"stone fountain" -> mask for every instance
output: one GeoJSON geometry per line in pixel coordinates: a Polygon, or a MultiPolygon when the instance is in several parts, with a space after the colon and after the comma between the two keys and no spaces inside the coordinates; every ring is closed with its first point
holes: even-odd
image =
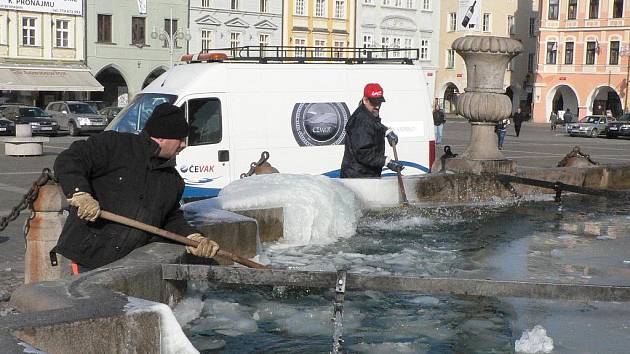
{"type": "MultiPolygon", "coordinates": [[[[458,114],[468,119],[472,126],[470,142],[465,152],[455,158],[446,159],[444,164],[446,169],[454,172],[491,173],[514,173],[516,169],[516,162],[506,158],[499,150],[497,144],[497,137],[494,131],[495,124],[502,119],[509,118],[512,112],[512,104],[503,87],[504,77],[509,61],[523,51],[523,45],[518,41],[508,38],[489,36],[472,36],[460,37],[453,42],[452,47],[465,61],[467,72],[467,86],[464,93],[458,97],[457,110],[458,114]]],[[[443,170],[441,161],[436,161],[433,171],[443,170]]]]}

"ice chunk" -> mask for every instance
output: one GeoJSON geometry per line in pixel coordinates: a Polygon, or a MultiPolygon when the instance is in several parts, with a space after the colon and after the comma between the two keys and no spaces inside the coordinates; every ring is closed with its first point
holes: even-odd
{"type": "Polygon", "coordinates": [[[399,343],[387,342],[385,343],[361,343],[351,346],[350,349],[357,352],[364,353],[373,353],[377,354],[386,353],[425,353],[429,352],[430,345],[425,343],[401,342],[399,343]]]}
{"type": "Polygon", "coordinates": [[[546,330],[540,325],[536,325],[531,331],[524,331],[520,339],[515,342],[515,351],[523,353],[550,353],[554,347],[553,343],[553,339],[547,336],[546,330]]]}
{"type": "Polygon", "coordinates": [[[334,242],[338,239],[354,235],[358,220],[362,213],[360,203],[354,192],[335,179],[323,176],[283,174],[268,174],[254,176],[232,182],[221,191],[217,203],[222,209],[235,210],[282,207],[284,211],[284,237],[281,243],[287,246],[314,244],[328,244],[334,242]]]}
{"type": "Polygon", "coordinates": [[[198,318],[202,311],[204,304],[200,296],[190,296],[192,297],[187,297],[181,300],[173,310],[175,316],[180,325],[184,326],[194,319],[198,318]]]}

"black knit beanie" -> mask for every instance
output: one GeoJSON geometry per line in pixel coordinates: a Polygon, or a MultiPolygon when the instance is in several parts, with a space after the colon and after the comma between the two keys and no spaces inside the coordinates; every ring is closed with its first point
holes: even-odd
{"type": "Polygon", "coordinates": [[[155,108],[147,121],[143,130],[150,136],[155,138],[178,139],[186,138],[188,136],[189,126],[185,118],[183,111],[178,107],[169,103],[162,103],[155,108]]]}

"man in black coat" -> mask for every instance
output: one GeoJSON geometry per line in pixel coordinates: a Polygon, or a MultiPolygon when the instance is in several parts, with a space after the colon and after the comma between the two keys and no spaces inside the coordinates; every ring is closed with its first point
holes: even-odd
{"type": "Polygon", "coordinates": [[[54,251],[72,261],[72,274],[100,267],[123,257],[135,249],[152,242],[164,240],[148,233],[113,222],[98,218],[101,208],[114,213],[179,234],[188,235],[188,238],[200,242],[198,247],[186,247],[188,252],[201,257],[213,257],[219,249],[215,242],[204,237],[187,223],[178,205],[185,185],[175,168],[175,155],[185,147],[189,128],[182,110],[168,102],[156,107],[140,135],[108,131],[74,143],[59,155],[54,164],[55,174],[72,207],[54,251]]]}
{"type": "Polygon", "coordinates": [[[522,122],[526,120],[526,114],[522,112],[522,108],[518,107],[516,112],[513,116],[514,127],[516,135],[516,137],[519,137],[521,128],[522,122]]]}
{"type": "Polygon", "coordinates": [[[364,93],[361,103],[351,116],[346,125],[345,149],[341,167],[340,178],[353,178],[380,177],[382,169],[385,166],[396,172],[400,172],[404,167],[399,162],[385,156],[385,146],[384,139],[387,138],[390,145],[394,146],[398,141],[396,134],[381,123],[379,112],[381,105],[385,100],[382,87],[376,83],[370,83],[365,86],[364,93]]]}

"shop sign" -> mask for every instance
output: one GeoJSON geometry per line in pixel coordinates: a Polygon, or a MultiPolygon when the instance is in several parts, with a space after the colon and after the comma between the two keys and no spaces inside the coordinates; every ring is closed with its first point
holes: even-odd
{"type": "Polygon", "coordinates": [[[0,0],[0,9],[46,13],[50,13],[83,16],[83,0],[0,0]]]}

